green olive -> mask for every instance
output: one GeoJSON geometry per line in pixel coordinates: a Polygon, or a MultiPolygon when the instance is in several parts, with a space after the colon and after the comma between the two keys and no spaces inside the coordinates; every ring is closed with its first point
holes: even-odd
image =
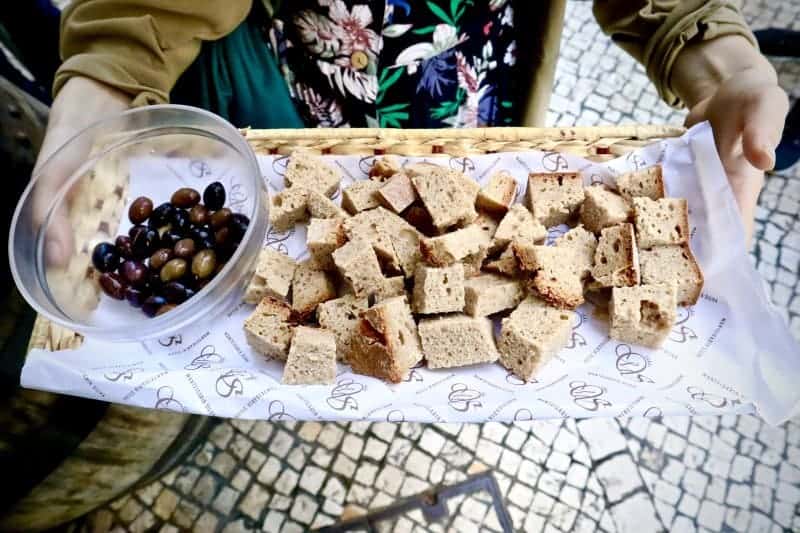
{"type": "Polygon", "coordinates": [[[185,274],[187,269],[187,262],[183,259],[177,258],[169,261],[163,266],[160,272],[160,277],[163,282],[168,282],[182,278],[185,274]]]}
{"type": "Polygon", "coordinates": [[[197,253],[192,260],[192,273],[200,279],[206,279],[214,273],[216,266],[216,255],[214,251],[209,249],[204,249],[197,253]]]}

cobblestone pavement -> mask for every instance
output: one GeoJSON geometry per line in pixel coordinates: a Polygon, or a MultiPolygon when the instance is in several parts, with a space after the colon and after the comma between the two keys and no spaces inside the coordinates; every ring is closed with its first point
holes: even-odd
{"type": "MultiPolygon", "coordinates": [[[[713,417],[539,422],[510,425],[458,425],[223,422],[185,463],[155,483],[122,498],[75,524],[76,529],[239,531],[252,530],[295,532],[331,523],[342,517],[389,504],[399,497],[414,494],[434,484],[453,483],[487,467],[494,472],[516,530],[533,531],[763,531],[800,530],[800,418],[774,429],[752,416],[713,417]]],[[[552,124],[647,123],[681,123],[685,112],[673,110],[660,102],[640,67],[603,37],[592,17],[589,3],[570,2],[557,78],[548,121],[552,124]]],[[[761,200],[753,259],[770,286],[773,299],[791,321],[794,332],[800,337],[800,297],[797,283],[800,260],[800,171],[770,176],[761,200]]],[[[775,21],[800,27],[800,2],[748,1],[743,10],[757,29],[775,21]]],[[[499,531],[499,526],[485,499],[475,498],[460,504],[450,528],[459,531],[499,531]]],[[[785,60],[776,62],[783,87],[800,91],[800,61],[785,60]]],[[[409,514],[397,523],[397,531],[424,531],[421,515],[409,514]]]]}

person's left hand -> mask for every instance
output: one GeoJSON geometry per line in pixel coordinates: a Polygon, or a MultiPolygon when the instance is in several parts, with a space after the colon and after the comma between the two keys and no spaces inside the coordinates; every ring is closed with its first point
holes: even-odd
{"type": "Polygon", "coordinates": [[[775,150],[780,140],[789,106],[787,94],[777,85],[777,77],[772,66],[742,37],[720,39],[698,45],[699,50],[688,50],[694,56],[680,57],[675,68],[694,70],[684,82],[693,84],[685,91],[690,95],[683,98],[690,106],[690,112],[686,120],[687,127],[707,119],[711,123],[718,151],[739,207],[748,243],[752,237],[755,213],[759,194],[764,182],[764,172],[773,168],[775,161],[775,150]]]}

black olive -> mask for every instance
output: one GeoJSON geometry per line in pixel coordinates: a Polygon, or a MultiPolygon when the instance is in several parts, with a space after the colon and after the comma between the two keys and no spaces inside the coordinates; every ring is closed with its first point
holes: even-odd
{"type": "Polygon", "coordinates": [[[145,314],[151,317],[155,316],[158,311],[161,307],[167,303],[165,297],[158,295],[151,295],[143,302],[142,309],[145,314]]]}
{"type": "Polygon", "coordinates": [[[176,209],[174,212],[170,221],[170,226],[172,231],[182,234],[184,234],[188,231],[191,226],[191,223],[188,212],[182,209],[176,209]]]}
{"type": "Polygon", "coordinates": [[[125,298],[129,303],[132,306],[137,308],[142,306],[145,300],[149,295],[147,291],[142,289],[138,289],[131,286],[125,287],[125,298]]]}
{"type": "Polygon", "coordinates": [[[148,225],[152,228],[160,228],[167,225],[171,220],[176,208],[171,203],[167,202],[160,205],[153,210],[148,221],[148,225]]]}
{"type": "Polygon", "coordinates": [[[215,211],[221,209],[224,205],[226,198],[226,193],[223,184],[219,182],[213,182],[207,186],[203,193],[203,204],[209,209],[215,211]]]}
{"type": "Polygon", "coordinates": [[[185,301],[189,296],[188,292],[191,292],[182,283],[175,281],[165,284],[162,293],[168,303],[179,304],[185,301]]]}
{"type": "Polygon", "coordinates": [[[134,226],[130,231],[132,254],[135,259],[143,259],[150,256],[153,252],[159,248],[159,243],[160,239],[157,231],[143,226],[134,226]]]}
{"type": "Polygon", "coordinates": [[[109,242],[101,242],[95,246],[92,255],[92,261],[95,268],[101,272],[112,272],[118,268],[120,260],[120,255],[115,245],[109,242]]]}
{"type": "Polygon", "coordinates": [[[163,248],[173,249],[177,242],[184,238],[183,235],[180,234],[171,230],[168,230],[161,235],[160,242],[160,247],[163,248]]]}

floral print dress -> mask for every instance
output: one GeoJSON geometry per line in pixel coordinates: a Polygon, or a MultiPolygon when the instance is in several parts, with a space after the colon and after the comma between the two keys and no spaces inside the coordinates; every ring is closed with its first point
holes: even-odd
{"type": "Polygon", "coordinates": [[[514,13],[512,0],[397,0],[352,2],[343,0],[293,0],[284,2],[273,18],[269,29],[270,41],[295,104],[307,126],[334,127],[385,127],[408,128],[473,127],[516,124],[518,120],[518,89],[516,85],[514,13]]]}

